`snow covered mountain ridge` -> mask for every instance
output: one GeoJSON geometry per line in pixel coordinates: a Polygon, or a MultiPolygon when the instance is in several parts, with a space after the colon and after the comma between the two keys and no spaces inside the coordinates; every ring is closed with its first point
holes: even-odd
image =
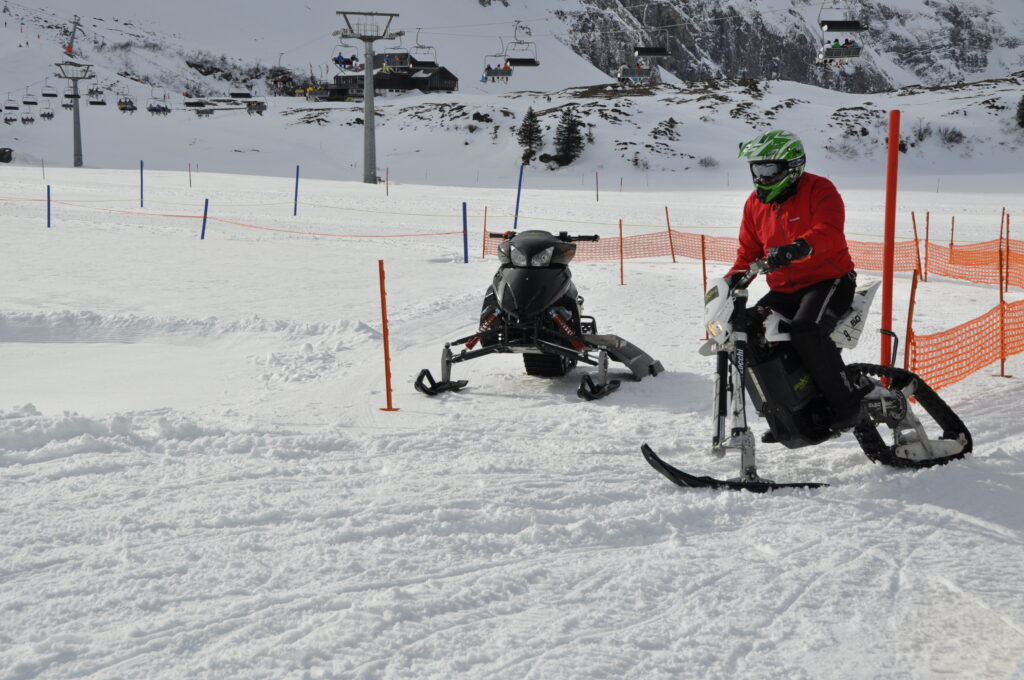
{"type": "MultiPolygon", "coordinates": [[[[546,176],[545,183],[580,182],[579,172],[598,170],[624,177],[643,173],[643,185],[727,185],[736,142],[773,126],[799,130],[815,160],[826,161],[851,176],[875,175],[884,144],[885,111],[904,109],[905,170],[922,174],[1014,172],[1024,138],[1012,115],[1023,93],[1021,72],[1005,73],[1007,65],[1024,57],[1011,35],[1024,10],[991,5],[976,17],[979,26],[997,25],[1006,35],[992,38],[987,69],[999,77],[964,85],[920,85],[865,96],[770,78],[699,80],[646,88],[612,87],[612,79],[566,45],[585,51],[586,16],[622,23],[639,10],[597,6],[594,1],[480,3],[472,0],[432,4],[395,0],[396,28],[407,31],[403,44],[434,43],[440,62],[461,77],[459,93],[378,100],[378,165],[400,181],[506,184],[522,157],[512,133],[529,105],[542,114],[549,150],[553,121],[564,106],[576,106],[594,139],[574,166],[546,176]],[[517,20],[530,20],[542,67],[518,70],[510,83],[478,81],[484,54],[497,51],[517,20]]],[[[335,47],[336,6],[320,0],[286,11],[269,3],[257,3],[242,16],[227,4],[184,0],[175,8],[140,5],[128,9],[113,0],[97,0],[82,17],[85,33],[76,43],[112,102],[124,91],[143,105],[152,98],[167,97],[176,111],[170,118],[120,114],[112,107],[83,107],[87,166],[134,167],[142,157],[152,169],[182,169],[189,163],[227,172],[286,174],[299,162],[309,176],[358,180],[363,111],[360,104],[317,104],[293,98],[271,98],[267,116],[246,116],[244,108],[224,109],[202,122],[183,108],[183,93],[224,94],[236,83],[264,93],[266,75],[279,66],[321,80],[334,74],[327,63],[335,47]]],[[[82,10],[69,0],[51,0],[42,8],[9,3],[0,42],[0,56],[8,66],[0,75],[0,92],[19,100],[21,93],[64,84],[51,77],[72,15],[82,10]]],[[[23,162],[67,163],[71,137],[66,113],[59,111],[55,122],[0,127],[0,146],[14,146],[23,162]]],[[[764,31],[779,30],[798,17],[813,28],[819,6],[775,0],[757,5],[764,31]]],[[[926,5],[906,0],[898,8],[909,35],[922,26],[906,18],[926,5]]],[[[748,51],[782,43],[745,39],[731,43],[748,51]]],[[[706,55],[686,63],[705,64],[706,74],[727,71],[706,55]]],[[[607,38],[601,45],[609,68],[621,57],[607,38]]],[[[750,6],[737,3],[728,16],[752,18],[750,6]]],[[[905,71],[886,71],[893,80],[912,80],[905,71]]],[[[706,24],[725,27],[740,19],[713,22],[708,14],[706,24]]],[[[645,21],[656,23],[653,4],[645,21]]],[[[852,77],[868,67],[849,67],[852,77]]],[[[715,50],[731,42],[718,39],[715,50]]]]}

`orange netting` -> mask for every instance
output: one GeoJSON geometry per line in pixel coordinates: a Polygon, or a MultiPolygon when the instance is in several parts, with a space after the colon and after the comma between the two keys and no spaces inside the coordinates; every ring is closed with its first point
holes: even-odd
{"type": "MultiPolygon", "coordinates": [[[[668,229],[661,231],[623,237],[622,243],[624,259],[677,256],[700,260],[730,264],[734,262],[738,248],[738,240],[734,237],[720,237],[682,232],[672,229],[670,245],[668,229]]],[[[619,237],[607,237],[598,242],[578,242],[575,261],[604,261],[619,260],[619,237]]],[[[850,252],[858,269],[882,271],[882,243],[848,241],[850,252]]],[[[902,241],[895,244],[895,271],[914,271],[919,269],[918,247],[915,241],[902,241]]],[[[485,231],[483,252],[484,256],[495,255],[501,239],[492,239],[485,231]]]]}
{"type": "MultiPolygon", "coordinates": [[[[1000,280],[1000,266],[999,239],[980,243],[946,246],[927,242],[927,273],[978,283],[995,284],[1000,280]]],[[[1011,248],[1014,243],[1024,245],[1010,240],[1011,248]]]]}
{"type": "Polygon", "coordinates": [[[948,330],[934,334],[921,336],[913,335],[910,340],[910,361],[908,369],[919,375],[934,389],[939,389],[959,381],[995,362],[1002,360],[1024,351],[1024,301],[1001,303],[981,316],[948,330]]]}

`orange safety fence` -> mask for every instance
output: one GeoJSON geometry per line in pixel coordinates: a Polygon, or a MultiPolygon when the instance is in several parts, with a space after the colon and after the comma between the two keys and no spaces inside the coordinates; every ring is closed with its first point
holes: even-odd
{"type": "MultiPolygon", "coordinates": [[[[934,243],[927,243],[927,273],[976,283],[997,284],[1000,278],[1000,264],[999,239],[980,243],[946,246],[934,243]]],[[[1015,243],[1024,249],[1024,243],[1010,241],[1011,247],[1015,243]]],[[[1019,281],[1013,285],[1021,285],[1024,281],[1019,281]]]]}
{"type": "Polygon", "coordinates": [[[928,335],[911,334],[908,369],[917,374],[933,389],[939,389],[957,382],[997,361],[1004,361],[1011,356],[1024,352],[1024,301],[999,304],[982,315],[948,330],[928,335]]]}
{"type": "MultiPolygon", "coordinates": [[[[734,237],[722,237],[682,232],[672,229],[670,244],[668,230],[627,236],[622,241],[623,258],[628,259],[680,256],[701,260],[730,264],[735,261],[739,241],[734,237]]],[[[576,261],[607,261],[619,259],[619,237],[608,237],[596,242],[577,242],[576,261]]],[[[849,241],[848,246],[858,269],[881,271],[882,267],[882,243],[849,241]]],[[[918,267],[918,251],[915,241],[896,242],[896,271],[915,271],[918,267]]],[[[483,256],[496,254],[500,239],[489,239],[489,232],[484,232],[483,256]]]]}

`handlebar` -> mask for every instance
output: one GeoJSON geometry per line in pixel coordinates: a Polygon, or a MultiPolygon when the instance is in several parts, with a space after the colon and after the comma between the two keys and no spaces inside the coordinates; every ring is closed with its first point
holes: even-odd
{"type": "Polygon", "coordinates": [[[759,259],[749,263],[747,271],[742,273],[729,290],[746,289],[759,274],[775,271],[775,268],[770,268],[767,263],[767,259],[759,259]]]}
{"type": "MultiPolygon", "coordinates": [[[[563,242],[596,242],[600,240],[600,235],[571,235],[566,232],[560,232],[556,237],[563,242]]],[[[514,231],[507,231],[503,232],[488,232],[488,238],[509,240],[518,234],[514,231]]]]}

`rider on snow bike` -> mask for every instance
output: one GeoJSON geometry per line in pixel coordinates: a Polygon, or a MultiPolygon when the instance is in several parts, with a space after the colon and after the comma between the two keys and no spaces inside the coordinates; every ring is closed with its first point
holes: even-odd
{"type": "Polygon", "coordinates": [[[737,258],[726,278],[741,277],[749,268],[751,262],[764,258],[772,272],[766,276],[770,292],[757,302],[757,307],[776,311],[791,320],[789,327],[792,345],[832,410],[832,427],[843,429],[856,425],[861,419],[861,396],[871,388],[852,385],[839,351],[829,335],[837,320],[850,308],[856,288],[856,275],[844,234],[845,208],[839,192],[827,178],[804,172],[806,157],[802,142],[791,132],[776,130],[768,132],[741,146],[739,156],[748,160],[755,188],[744,205],[737,258]]]}

